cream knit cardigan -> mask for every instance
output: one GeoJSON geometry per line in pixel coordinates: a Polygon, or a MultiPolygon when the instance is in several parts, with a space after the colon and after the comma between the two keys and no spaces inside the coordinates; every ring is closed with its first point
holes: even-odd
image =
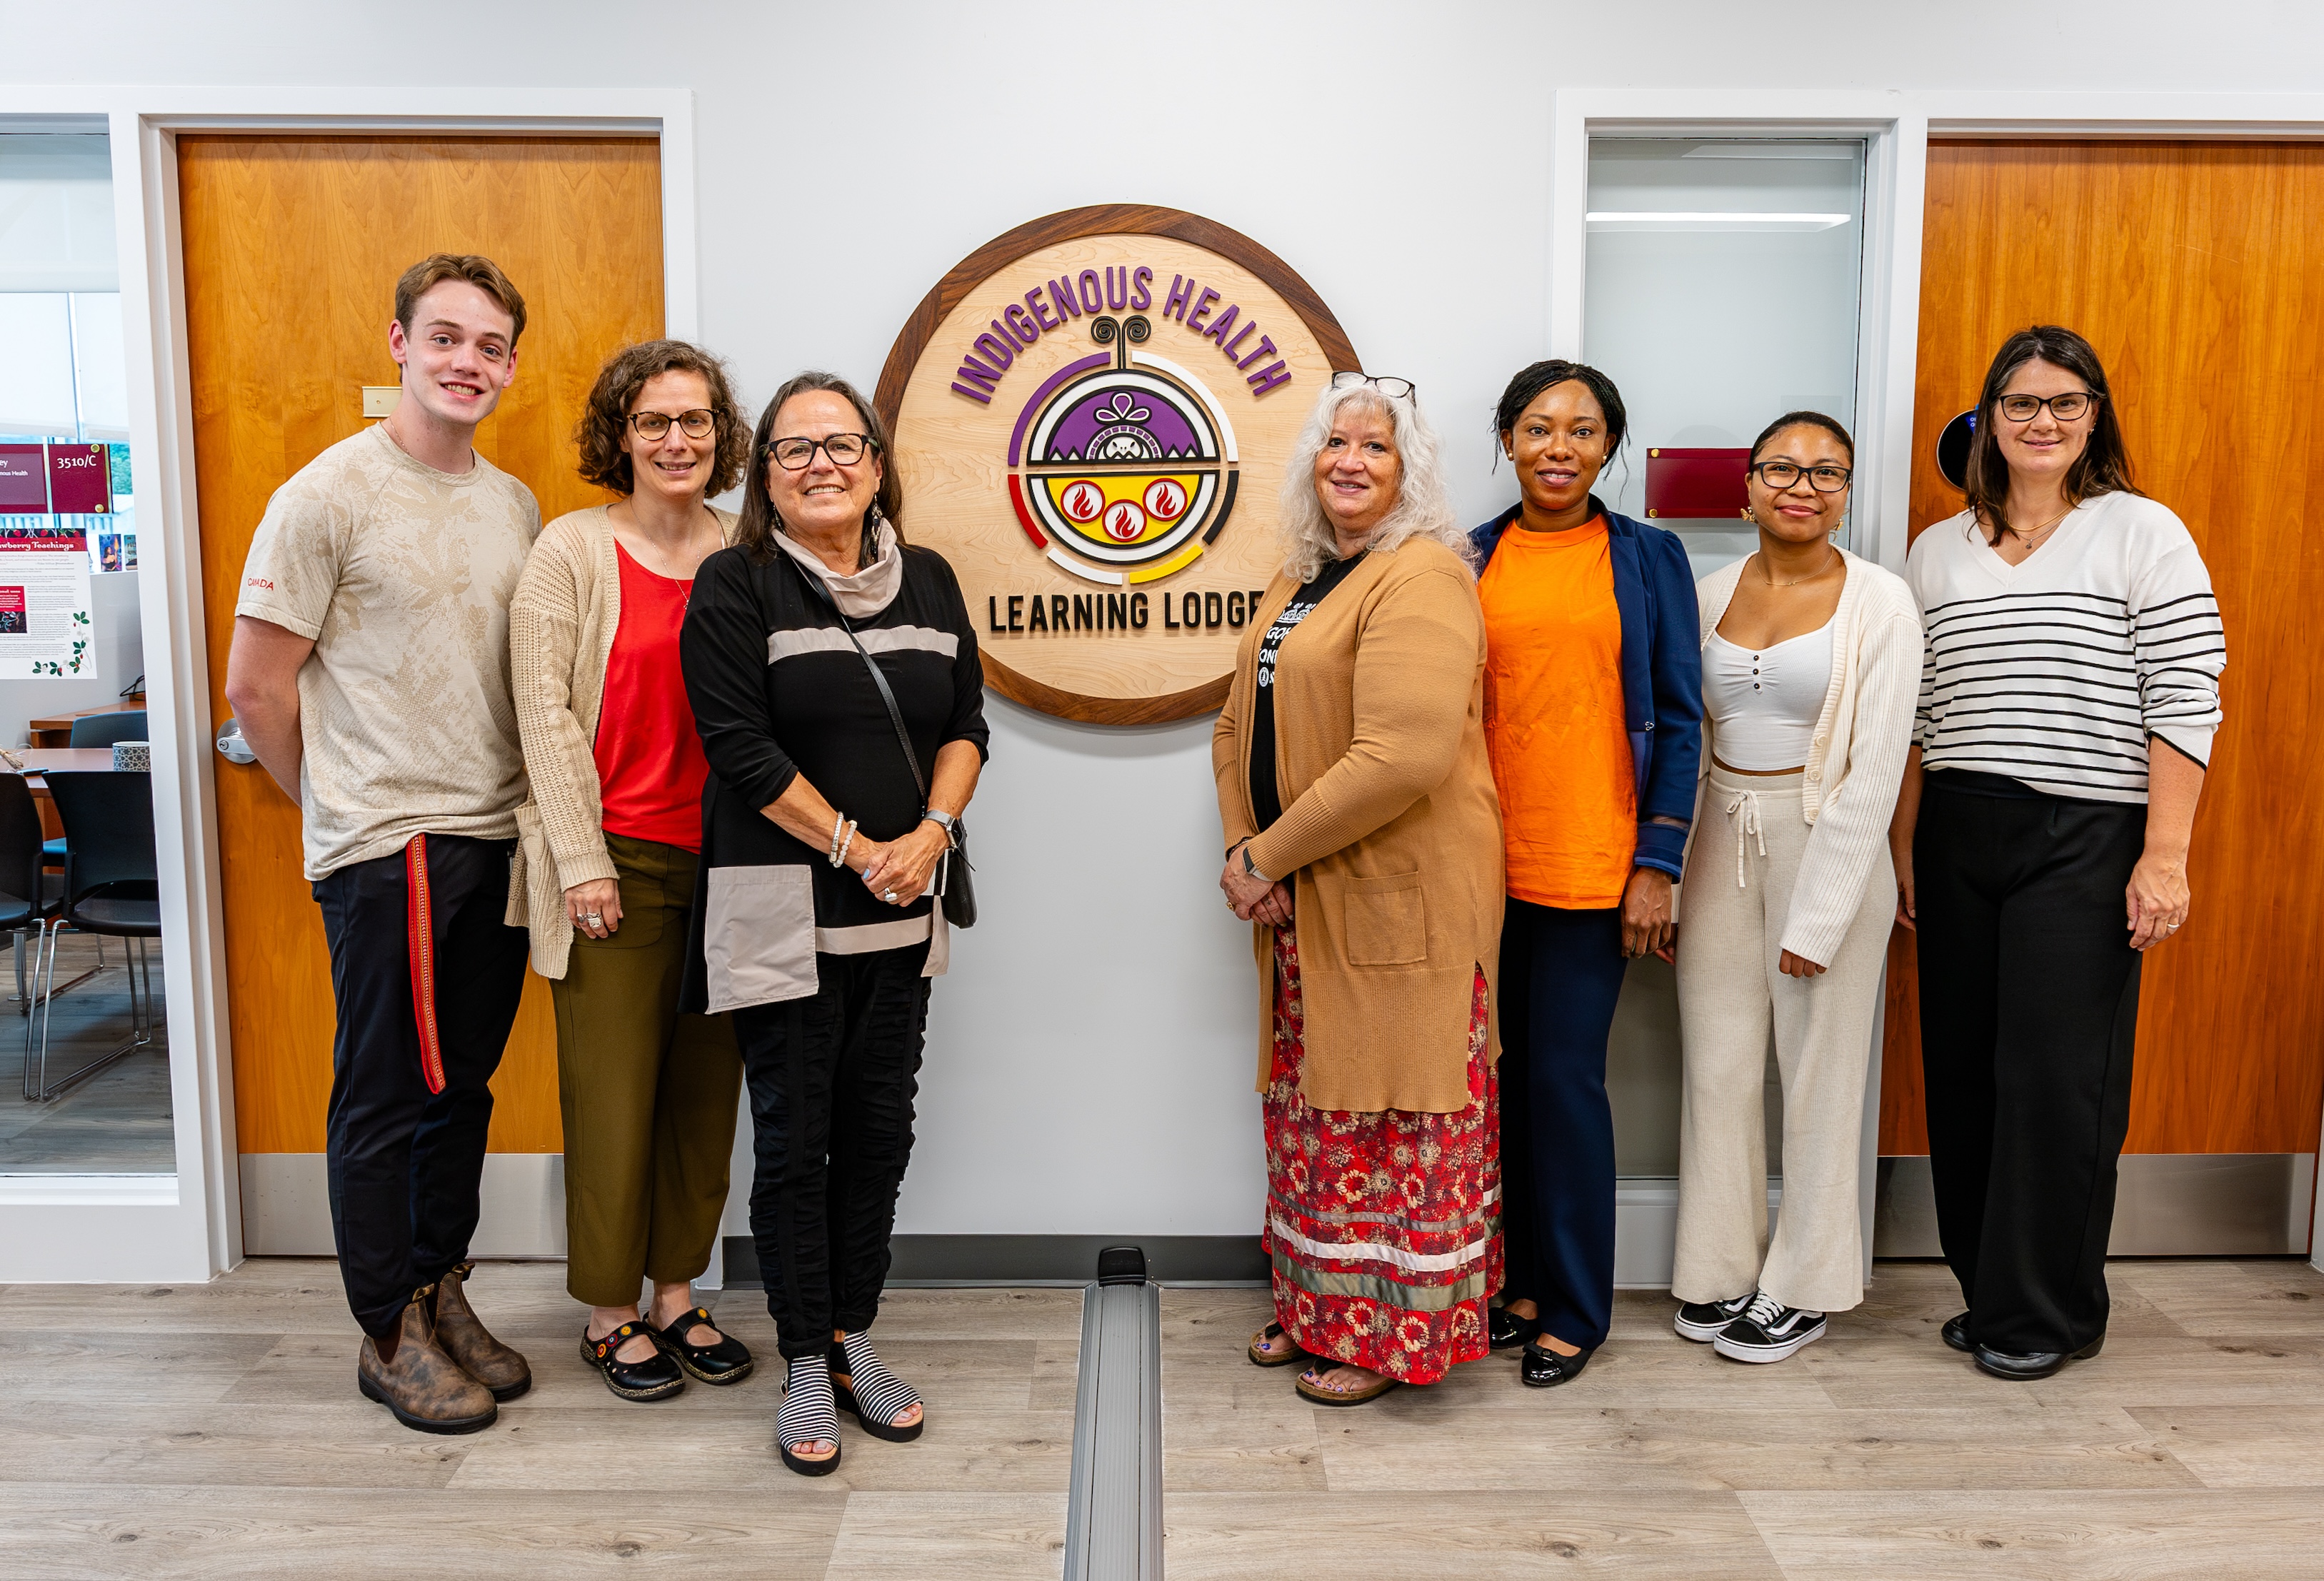
{"type": "MultiPolygon", "coordinates": [[[[1847,578],[1832,621],[1832,674],[1803,775],[1802,807],[1811,829],[1778,947],[1829,967],[1863,900],[1875,855],[1886,836],[1910,744],[1923,660],[1923,630],[1917,601],[1901,576],[1841,550],[1847,578]]],[[[1700,639],[1706,646],[1734,596],[1748,556],[1699,580],[1700,639]]],[[[1705,811],[1703,789],[1715,751],[1714,724],[1706,712],[1694,828],[1700,829],[1705,811]]]]}
{"type": "MultiPolygon", "coordinates": [[[[616,875],[604,842],[594,748],[609,655],[621,620],[621,576],[606,506],[565,514],[541,530],[511,602],[509,625],[514,702],[530,793],[517,811],[519,835],[505,922],[530,930],[531,965],[541,977],[558,980],[565,975],[573,931],[562,897],[565,888],[616,875]]],[[[739,518],[714,508],[725,543],[732,545],[739,518]]]]}

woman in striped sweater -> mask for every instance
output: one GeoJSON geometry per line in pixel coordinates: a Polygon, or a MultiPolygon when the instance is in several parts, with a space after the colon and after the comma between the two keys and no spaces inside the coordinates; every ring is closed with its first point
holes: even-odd
{"type": "Polygon", "coordinates": [[[1969,1307],[1944,1327],[1944,1338],[1992,1376],[2036,1379],[2099,1351],[2109,1306],[2103,1268],[2128,1111],[2141,955],[2177,933],[2189,914],[2189,838],[2220,712],[2225,638],[2207,569],[2188,530],[2168,508],[2137,494],[2104,372],[2089,343],[2066,328],[2040,326],[2012,336],[1997,354],[1982,390],[1966,481],[1969,509],[1921,534],[1907,560],[1927,633],[1914,749],[1891,836],[1904,925],[1917,928],[1922,1034],[1932,1163],[1941,1244],[1969,1307]]]}

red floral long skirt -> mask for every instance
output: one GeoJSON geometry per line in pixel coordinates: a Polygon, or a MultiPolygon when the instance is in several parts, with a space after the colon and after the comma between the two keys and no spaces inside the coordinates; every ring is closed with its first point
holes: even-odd
{"type": "Polygon", "coordinates": [[[1502,1284],[1497,1073],[1489,1055],[1486,981],[1480,969],[1474,985],[1468,1052],[1469,1105],[1456,1113],[1333,1111],[1309,1108],[1301,1097],[1304,1023],[1296,940],[1286,929],[1276,933],[1273,1066],[1263,1104],[1269,1195],[1263,1244],[1270,1255],[1277,1320],[1297,1344],[1316,1356],[1360,1365],[1413,1384],[1436,1383],[1456,1364],[1488,1356],[1486,1301],[1502,1284]]]}

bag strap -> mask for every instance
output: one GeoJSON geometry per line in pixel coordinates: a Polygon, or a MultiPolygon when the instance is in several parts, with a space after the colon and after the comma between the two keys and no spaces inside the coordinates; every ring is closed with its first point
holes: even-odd
{"type": "Polygon", "coordinates": [[[881,668],[862,643],[846,617],[839,609],[828,588],[779,547],[777,551],[789,564],[812,592],[829,609],[865,664],[885,705],[897,739],[912,774],[925,813],[928,804],[928,786],[908,733],[897,700],[881,668]]]}

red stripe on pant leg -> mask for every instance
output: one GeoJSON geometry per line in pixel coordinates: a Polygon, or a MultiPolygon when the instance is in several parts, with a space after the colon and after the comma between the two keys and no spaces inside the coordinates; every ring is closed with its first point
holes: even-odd
{"type": "Polygon", "coordinates": [[[430,1093],[441,1093],[446,1086],[435,1013],[431,913],[425,834],[414,836],[405,849],[407,869],[407,927],[411,990],[423,1077],[430,1093]]]}

